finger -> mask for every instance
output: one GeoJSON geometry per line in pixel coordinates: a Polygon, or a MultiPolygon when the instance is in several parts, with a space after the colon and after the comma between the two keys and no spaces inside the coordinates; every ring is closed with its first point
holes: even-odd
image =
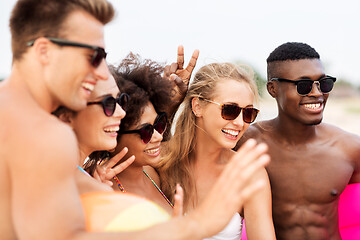
{"type": "Polygon", "coordinates": [[[184,62],[184,49],[182,45],[178,46],[177,60],[178,68],[180,70],[184,69],[183,68],[184,62]]]}
{"type": "Polygon", "coordinates": [[[100,182],[102,182],[100,177],[97,171],[98,171],[97,168],[94,172],[93,177],[100,182]]]}
{"type": "Polygon", "coordinates": [[[261,143],[254,146],[250,146],[248,145],[243,149],[242,149],[234,154],[235,158],[237,158],[242,162],[243,166],[246,166],[257,160],[258,158],[266,153],[268,149],[267,145],[263,143],[261,143]]]}
{"type": "Polygon", "coordinates": [[[182,187],[178,184],[176,186],[176,192],[174,198],[174,204],[173,213],[173,217],[182,216],[183,214],[183,197],[184,195],[182,187]]]}
{"type": "Polygon", "coordinates": [[[128,158],[128,159],[116,166],[117,167],[112,168],[114,176],[111,177],[111,178],[120,173],[124,170],[131,164],[134,162],[135,158],[135,157],[133,154],[132,156],[128,158]]]}
{"type": "Polygon", "coordinates": [[[180,90],[180,94],[182,95],[187,92],[188,88],[188,86],[189,82],[187,81],[185,82],[179,77],[175,74],[171,74],[170,76],[170,80],[172,80],[176,85],[179,89],[180,90]]]}
{"type": "Polygon", "coordinates": [[[124,147],[121,151],[114,156],[105,164],[103,165],[107,168],[111,168],[117,164],[126,154],[128,152],[128,148],[126,147],[124,147]]]}
{"type": "Polygon", "coordinates": [[[178,64],[176,63],[172,63],[170,66],[170,74],[175,73],[176,72],[178,68],[178,64]]]}
{"type": "Polygon", "coordinates": [[[169,79],[170,73],[171,75],[170,70],[170,65],[166,65],[164,68],[163,78],[165,79],[169,79]]]}
{"type": "Polygon", "coordinates": [[[109,180],[104,180],[103,183],[104,183],[111,187],[113,186],[113,182],[109,180]]]}
{"type": "Polygon", "coordinates": [[[186,69],[189,73],[189,80],[190,78],[190,77],[196,65],[199,54],[199,50],[197,48],[193,53],[193,54],[187,67],[186,68],[186,69]]]}
{"type": "Polygon", "coordinates": [[[264,180],[262,179],[260,179],[256,181],[246,185],[246,186],[241,192],[241,196],[239,199],[242,203],[246,202],[251,196],[260,190],[266,185],[264,180]]]}
{"type": "Polygon", "coordinates": [[[252,175],[257,171],[263,168],[270,161],[270,157],[266,153],[268,147],[264,144],[256,145],[255,140],[246,142],[243,146],[244,148],[238,149],[241,151],[236,152],[229,162],[227,167],[223,170],[228,178],[242,179],[242,182],[245,182],[251,179],[252,175]],[[238,169],[238,172],[232,170],[234,169],[238,169]],[[242,175],[238,176],[238,174],[240,171],[242,175]]]}

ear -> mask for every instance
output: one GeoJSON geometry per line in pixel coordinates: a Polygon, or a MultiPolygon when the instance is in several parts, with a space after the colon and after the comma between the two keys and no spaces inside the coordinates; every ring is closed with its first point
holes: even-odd
{"type": "Polygon", "coordinates": [[[192,110],[195,116],[197,117],[201,117],[202,115],[202,108],[200,104],[200,101],[198,97],[194,97],[193,99],[192,97],[192,103],[191,101],[192,106],[192,110]]]}
{"type": "Polygon", "coordinates": [[[36,55],[39,61],[43,64],[48,64],[50,55],[53,48],[50,44],[50,42],[48,39],[41,37],[43,38],[38,38],[34,43],[33,47],[36,55]]]}
{"type": "Polygon", "coordinates": [[[270,95],[274,98],[278,97],[277,96],[277,84],[273,81],[268,81],[267,84],[267,90],[270,95]]]}
{"type": "Polygon", "coordinates": [[[60,120],[66,123],[72,127],[74,126],[72,126],[73,122],[74,114],[72,111],[65,111],[61,113],[58,117],[60,120]]]}

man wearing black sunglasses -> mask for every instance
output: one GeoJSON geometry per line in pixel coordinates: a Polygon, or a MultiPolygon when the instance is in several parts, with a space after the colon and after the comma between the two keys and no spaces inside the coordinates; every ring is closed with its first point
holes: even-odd
{"type": "Polygon", "coordinates": [[[278,116],[274,119],[256,123],[249,128],[239,143],[237,147],[247,138],[254,138],[269,145],[269,152],[272,160],[267,169],[272,188],[273,208],[273,216],[277,239],[333,239],[340,240],[338,217],[338,204],[339,196],[348,184],[360,183],[360,138],[328,124],[322,123],[323,113],[329,94],[332,89],[336,79],[325,74],[319,55],[313,48],[306,44],[300,43],[285,43],[274,50],[267,59],[267,68],[268,76],[267,89],[270,95],[277,100],[278,116]]]}
{"type": "MultiPolygon", "coordinates": [[[[77,165],[79,156],[76,138],[70,128],[49,114],[61,105],[75,111],[84,109],[97,81],[109,79],[109,72],[105,61],[106,53],[104,49],[103,27],[112,19],[114,12],[112,5],[105,0],[18,0],[13,9],[10,21],[12,37],[13,64],[10,76],[0,83],[0,239],[145,239],[201,239],[221,230],[232,216],[234,211],[240,207],[249,195],[261,187],[252,181],[250,176],[260,170],[268,160],[257,161],[259,157],[264,156],[266,149],[259,147],[253,142],[238,154],[238,158],[246,158],[245,162],[233,160],[200,208],[192,213],[140,232],[114,233],[90,233],[85,231],[85,221],[77,184],[77,165]],[[242,178],[241,183],[235,182],[237,178],[242,178]],[[246,154],[255,150],[255,154],[246,154]]],[[[126,94],[118,99],[108,98],[101,102],[93,102],[89,104],[101,104],[106,115],[112,116],[116,103],[126,106],[126,94]]],[[[89,176],[85,175],[86,181],[95,181],[89,176]]]]}

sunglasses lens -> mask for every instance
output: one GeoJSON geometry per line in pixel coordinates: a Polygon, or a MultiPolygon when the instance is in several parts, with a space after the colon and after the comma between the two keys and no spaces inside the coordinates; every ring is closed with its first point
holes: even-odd
{"type": "Polygon", "coordinates": [[[106,97],[108,98],[104,99],[103,104],[103,108],[106,116],[112,116],[115,110],[116,102],[114,98],[112,97],[106,97]]]}
{"type": "Polygon", "coordinates": [[[319,81],[320,83],[320,90],[324,93],[328,93],[333,89],[334,83],[333,79],[331,78],[326,78],[324,79],[319,81]]]}
{"type": "Polygon", "coordinates": [[[118,100],[118,104],[121,106],[124,111],[126,111],[128,107],[129,95],[125,93],[122,93],[119,98],[118,100]]]}
{"type": "Polygon", "coordinates": [[[95,67],[98,67],[100,64],[103,58],[104,59],[105,59],[107,54],[103,49],[99,48],[100,49],[95,50],[94,54],[92,58],[91,64],[95,67]]]}
{"type": "Polygon", "coordinates": [[[223,106],[222,104],[222,109],[221,114],[222,118],[226,120],[232,120],[236,119],[239,115],[241,111],[241,109],[238,105],[232,104],[224,104],[223,106]]]}
{"type": "Polygon", "coordinates": [[[154,125],[155,130],[160,134],[161,134],[166,130],[167,124],[167,119],[166,114],[161,114],[154,125]]]}
{"type": "Polygon", "coordinates": [[[253,108],[244,108],[243,111],[243,121],[247,123],[251,123],[255,121],[256,118],[259,111],[257,109],[253,108]]]}
{"type": "Polygon", "coordinates": [[[150,124],[145,126],[140,129],[139,130],[140,136],[143,142],[143,143],[147,144],[151,139],[153,134],[153,129],[154,131],[152,124],[151,126],[150,124]]]}
{"type": "Polygon", "coordinates": [[[297,85],[297,90],[299,94],[304,95],[305,95],[311,92],[312,88],[314,82],[311,80],[305,80],[303,81],[299,81],[297,85]]]}

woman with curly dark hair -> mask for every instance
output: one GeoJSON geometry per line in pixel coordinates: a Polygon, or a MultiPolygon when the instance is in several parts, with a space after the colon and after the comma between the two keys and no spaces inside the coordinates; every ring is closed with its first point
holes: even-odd
{"type": "Polygon", "coordinates": [[[154,168],[160,160],[161,144],[163,140],[163,135],[168,126],[168,120],[167,113],[172,102],[172,83],[161,75],[164,69],[161,65],[148,59],[143,60],[137,55],[130,53],[120,64],[118,67],[111,67],[111,71],[121,92],[125,92],[130,96],[126,116],[121,121],[119,134],[117,138],[118,142],[116,149],[110,153],[110,158],[119,153],[123,148],[127,147],[128,151],[124,159],[135,156],[135,161],[128,167],[120,173],[115,176],[113,180],[113,189],[116,191],[129,192],[142,196],[155,202],[171,214],[173,205],[162,192],[160,188],[159,176],[154,168]]]}

